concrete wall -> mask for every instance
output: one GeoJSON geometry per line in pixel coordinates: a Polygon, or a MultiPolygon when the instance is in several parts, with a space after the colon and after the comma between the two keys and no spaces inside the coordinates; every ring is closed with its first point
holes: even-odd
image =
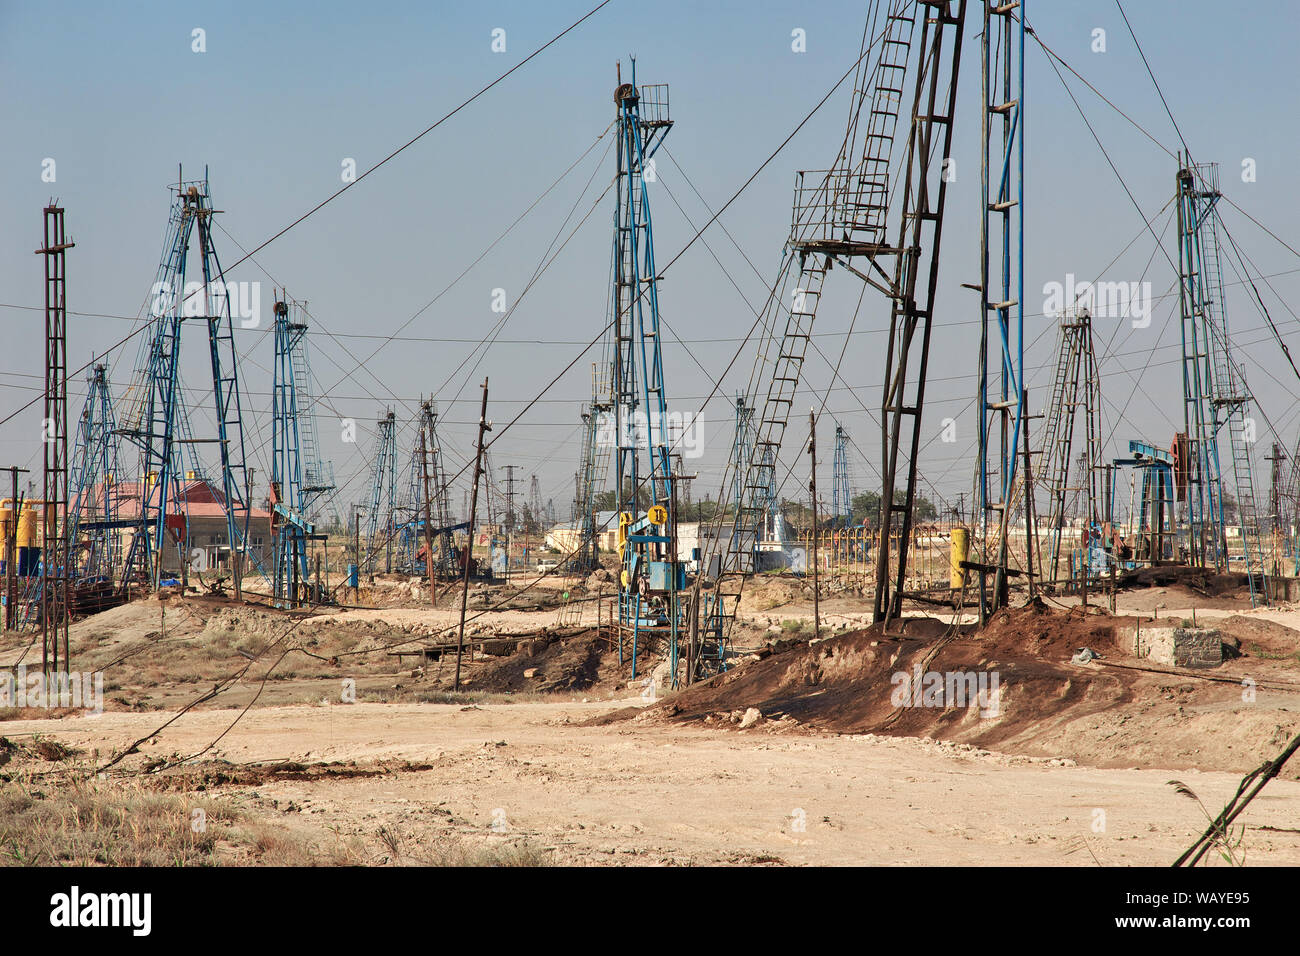
{"type": "Polygon", "coordinates": [[[1117,636],[1120,644],[1137,656],[1165,666],[1197,668],[1220,666],[1223,659],[1221,634],[1217,629],[1185,627],[1168,622],[1142,622],[1137,627],[1129,626],[1122,629],[1117,636]]]}

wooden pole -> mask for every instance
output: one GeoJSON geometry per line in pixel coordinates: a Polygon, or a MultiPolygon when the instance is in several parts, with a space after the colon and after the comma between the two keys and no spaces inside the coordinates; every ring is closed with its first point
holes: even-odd
{"type": "Polygon", "coordinates": [[[817,516],[818,518],[816,479],[815,428],[816,424],[815,411],[810,409],[809,421],[810,433],[808,448],[810,463],[810,481],[809,486],[812,509],[812,544],[814,623],[814,640],[819,638],[820,628],[819,595],[818,550],[817,516]]]}
{"type": "Polygon", "coordinates": [[[462,600],[461,604],[454,689],[459,690],[464,641],[464,637],[474,530],[479,486],[482,474],[482,464],[484,449],[484,434],[492,429],[486,418],[486,413],[488,398],[488,380],[486,376],[482,386],[481,406],[469,519],[469,532],[462,577],[462,600]]]}
{"type": "Polygon", "coordinates": [[[1036,545],[1033,515],[1033,488],[1031,466],[1029,431],[1029,418],[1027,400],[1027,389],[1022,389],[1021,402],[1023,445],[1023,482],[1025,494],[1026,562],[1026,576],[1028,583],[1028,593],[1031,600],[1035,595],[1033,555],[1036,545]]]}

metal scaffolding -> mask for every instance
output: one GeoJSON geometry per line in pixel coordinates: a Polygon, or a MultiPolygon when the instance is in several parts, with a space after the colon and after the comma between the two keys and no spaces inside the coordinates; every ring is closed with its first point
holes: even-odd
{"type": "Polygon", "coordinates": [[[117,483],[122,477],[116,419],[105,364],[96,364],[88,377],[88,392],[79,422],[72,460],[71,494],[66,529],[70,573],[76,580],[112,583],[119,556],[120,527],[126,523],[119,518],[117,483]]]}
{"type": "MultiPolygon", "coordinates": [[[[1071,498],[1082,499],[1077,515],[1082,521],[1086,542],[1099,531],[1102,518],[1102,489],[1105,467],[1102,456],[1100,377],[1093,341],[1091,315],[1086,308],[1069,311],[1061,317],[1058,330],[1057,361],[1036,470],[1038,483],[1047,490],[1047,556],[1039,554],[1037,562],[1041,577],[1054,582],[1059,576],[1063,534],[1069,519],[1067,503],[1071,498]],[[1071,466],[1074,462],[1075,430],[1080,416],[1083,420],[1081,463],[1071,483],[1071,466]]],[[[1037,547],[1037,542],[1027,542],[1027,547],[1037,547]]]]}
{"type": "Polygon", "coordinates": [[[1021,438],[1025,426],[1023,356],[1024,241],[1023,190],[1024,129],[1024,4],[984,0],[982,37],[981,210],[979,305],[981,328],[977,387],[978,442],[974,492],[978,542],[983,558],[978,569],[981,621],[1006,604],[1009,554],[1008,529],[1013,511],[1021,438]]]}
{"type": "Polygon", "coordinates": [[[310,419],[300,401],[298,367],[294,361],[295,352],[300,352],[307,326],[297,314],[296,303],[292,312],[287,298],[278,298],[274,305],[274,350],[272,409],[272,473],[270,486],[271,532],[274,554],[273,597],[278,606],[299,607],[305,602],[308,570],[307,543],[315,528],[306,516],[306,493],[303,464],[303,422],[310,419]]]}
{"type": "Polygon", "coordinates": [[[233,334],[230,290],[214,245],[212,231],[214,210],[206,177],[201,181],[177,182],[162,259],[152,291],[151,334],[146,337],[127,397],[122,433],[141,448],[141,529],[133,536],[127,569],[143,569],[155,588],[161,580],[164,550],[170,534],[180,551],[188,535],[180,492],[182,449],[188,449],[193,461],[197,442],[218,444],[220,463],[221,503],[225,513],[235,595],[241,595],[244,558],[264,575],[259,558],[245,549],[250,517],[250,473],[246,467],[237,357],[233,334]],[[198,440],[191,437],[181,388],[180,355],[182,322],[186,319],[201,320],[207,328],[217,437],[198,440]],[[187,282],[190,239],[198,237],[201,282],[187,282]]]}
{"type": "Polygon", "coordinates": [[[832,509],[831,518],[833,524],[842,528],[850,524],[852,519],[851,493],[848,454],[848,433],[840,423],[836,421],[833,466],[832,509]]]}
{"type": "Polygon", "coordinates": [[[392,572],[395,541],[397,530],[395,414],[389,409],[384,417],[379,419],[371,476],[371,490],[368,503],[366,545],[364,557],[358,555],[358,563],[373,573],[377,554],[382,546],[385,557],[385,572],[392,572]]]}
{"type": "Polygon", "coordinates": [[[66,250],[76,245],[66,239],[64,209],[52,203],[44,209],[44,242],[35,253],[43,256],[45,279],[45,380],[43,428],[42,435],[44,448],[42,518],[42,545],[40,583],[42,643],[42,670],[44,674],[66,674],[69,670],[69,594],[70,556],[67,536],[58,523],[67,520],[69,496],[68,478],[66,278],[66,250]]]}
{"type": "Polygon", "coordinates": [[[1193,164],[1180,154],[1177,178],[1181,326],[1182,330],[1184,421],[1188,444],[1185,485],[1180,476],[1179,489],[1184,495],[1190,564],[1224,570],[1229,567],[1224,486],[1218,445],[1221,428],[1228,427],[1236,513],[1253,604],[1267,601],[1266,572],[1260,519],[1254,492],[1251,451],[1254,439],[1249,390],[1232,356],[1223,286],[1218,217],[1218,170],[1216,164],[1193,164]]]}
{"type": "Polygon", "coordinates": [[[617,635],[620,662],[630,657],[635,678],[638,655],[651,639],[660,642],[666,651],[673,687],[680,680],[678,637],[682,625],[681,572],[676,553],[676,480],[669,448],[667,403],[660,332],[658,285],[648,182],[653,155],[672,127],[667,85],[637,86],[633,59],[631,82],[619,81],[614,94],[617,131],[617,176],[612,267],[611,331],[614,358],[611,385],[616,445],[616,473],[621,561],[617,635]]]}

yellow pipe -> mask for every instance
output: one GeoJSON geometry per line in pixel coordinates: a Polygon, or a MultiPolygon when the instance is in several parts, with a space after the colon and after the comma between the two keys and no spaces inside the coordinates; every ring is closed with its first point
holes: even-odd
{"type": "Polygon", "coordinates": [[[965,581],[965,569],[961,567],[962,562],[967,560],[969,555],[969,529],[963,528],[953,528],[951,532],[950,565],[950,587],[955,590],[963,588],[965,581]]]}

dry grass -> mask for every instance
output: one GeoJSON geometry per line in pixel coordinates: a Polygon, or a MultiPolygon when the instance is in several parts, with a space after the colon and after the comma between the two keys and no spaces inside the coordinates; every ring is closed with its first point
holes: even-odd
{"type": "Polygon", "coordinates": [[[449,834],[442,835],[431,841],[421,843],[398,831],[387,827],[380,827],[376,834],[381,846],[381,856],[372,862],[391,865],[412,865],[446,867],[538,867],[551,865],[552,859],[550,853],[527,842],[502,841],[497,837],[482,841],[449,834]]]}
{"type": "Polygon", "coordinates": [[[211,864],[234,817],[230,810],[210,800],[192,801],[175,796],[147,792],[137,786],[86,779],[75,770],[48,776],[26,769],[13,774],[0,787],[0,864],[21,866],[44,865],[174,866],[211,864]]]}
{"type": "Polygon", "coordinates": [[[364,851],[359,841],[340,841],[323,846],[271,824],[260,822],[224,801],[188,794],[159,793],[147,781],[94,776],[93,765],[79,761],[77,752],[54,740],[37,736],[27,744],[0,739],[0,865],[145,866],[184,866],[252,863],[267,865],[334,865],[364,862],[364,851]]]}
{"type": "Polygon", "coordinates": [[[158,777],[95,777],[92,765],[80,761],[78,753],[51,739],[36,737],[29,744],[0,739],[0,866],[183,866],[244,865],[277,866],[402,865],[461,867],[550,865],[550,854],[529,844],[492,837],[482,842],[448,834],[421,841],[382,827],[368,839],[331,830],[304,833],[264,820],[226,800],[192,790],[161,792],[158,777]]]}

